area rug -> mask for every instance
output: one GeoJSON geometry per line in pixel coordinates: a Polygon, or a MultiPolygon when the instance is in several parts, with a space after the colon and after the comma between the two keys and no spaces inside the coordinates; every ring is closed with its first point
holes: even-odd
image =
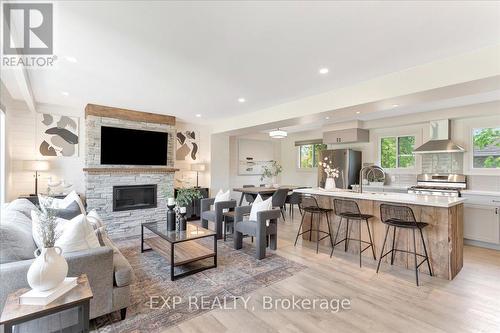
{"type": "Polygon", "coordinates": [[[233,297],[242,296],[287,278],[303,270],[305,266],[269,252],[266,258],[262,260],[258,260],[253,257],[256,245],[244,243],[243,250],[235,250],[231,248],[232,242],[218,242],[218,255],[217,268],[207,270],[170,282],[170,268],[167,261],[155,251],[140,253],[140,241],[136,239],[127,239],[114,242],[120,250],[129,261],[135,273],[135,278],[131,288],[131,305],[127,311],[127,316],[125,320],[120,320],[118,312],[97,318],[91,322],[91,329],[95,332],[103,333],[126,332],[158,332],[170,326],[175,325],[212,310],[201,307],[193,307],[190,298],[203,296],[208,303],[216,299],[229,299],[233,297]],[[171,305],[174,298],[177,303],[174,310],[171,305]],[[155,303],[152,308],[151,299],[155,303]]]}

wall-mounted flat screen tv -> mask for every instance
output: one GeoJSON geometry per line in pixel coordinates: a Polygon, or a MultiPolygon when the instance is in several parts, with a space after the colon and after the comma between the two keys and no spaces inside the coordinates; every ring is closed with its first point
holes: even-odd
{"type": "Polygon", "coordinates": [[[101,164],[106,165],[139,165],[162,166],[166,166],[167,162],[168,133],[152,131],[129,129],[101,126],[101,164]]]}

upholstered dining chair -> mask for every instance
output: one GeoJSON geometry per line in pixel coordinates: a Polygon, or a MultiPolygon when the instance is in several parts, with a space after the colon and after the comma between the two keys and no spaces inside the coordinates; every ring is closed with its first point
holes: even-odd
{"type": "Polygon", "coordinates": [[[223,238],[222,227],[223,229],[223,214],[225,209],[232,210],[237,206],[237,202],[235,200],[223,201],[215,202],[215,198],[208,198],[204,199],[201,199],[201,215],[202,227],[208,228],[208,221],[214,222],[218,240],[223,238]],[[213,211],[211,208],[212,204],[214,206],[213,211]]]}
{"type": "Polygon", "coordinates": [[[283,220],[285,220],[284,209],[286,200],[289,190],[290,189],[284,188],[280,188],[273,193],[272,198],[272,204],[273,208],[278,208],[280,209],[283,220]]]}
{"type": "Polygon", "coordinates": [[[255,221],[249,220],[243,220],[243,216],[250,214],[252,206],[237,206],[235,210],[234,235],[233,233],[234,247],[236,249],[241,249],[244,235],[255,237],[256,241],[256,249],[255,258],[259,260],[264,259],[266,255],[266,249],[269,238],[269,248],[276,251],[277,245],[277,221],[280,216],[280,210],[276,209],[268,210],[257,212],[257,218],[255,221]]]}
{"type": "MultiPolygon", "coordinates": [[[[245,192],[244,197],[247,202],[247,203],[251,205],[254,201],[256,199],[256,195],[250,193],[246,193],[245,192]]],[[[244,188],[256,187],[254,185],[243,185],[243,189],[244,188]]]]}

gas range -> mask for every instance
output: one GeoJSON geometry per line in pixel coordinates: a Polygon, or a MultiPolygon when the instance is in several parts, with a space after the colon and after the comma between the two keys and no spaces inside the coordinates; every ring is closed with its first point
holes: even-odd
{"type": "Polygon", "coordinates": [[[408,188],[408,193],[422,195],[431,195],[440,196],[457,197],[461,197],[461,190],[467,188],[466,176],[457,174],[419,174],[417,177],[417,185],[408,188]]]}

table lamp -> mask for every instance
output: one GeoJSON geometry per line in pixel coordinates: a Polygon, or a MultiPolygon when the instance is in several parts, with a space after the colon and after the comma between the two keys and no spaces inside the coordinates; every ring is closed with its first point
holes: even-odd
{"type": "Polygon", "coordinates": [[[26,160],[28,161],[23,161],[23,169],[27,171],[34,171],[35,173],[34,178],[35,176],[35,191],[34,195],[36,196],[38,193],[38,172],[42,171],[46,171],[49,170],[49,162],[44,160],[26,160]]]}
{"type": "Polygon", "coordinates": [[[190,167],[191,171],[195,171],[196,173],[196,187],[199,187],[199,172],[202,172],[206,170],[206,165],[202,163],[197,163],[195,164],[191,164],[190,167]]]}

